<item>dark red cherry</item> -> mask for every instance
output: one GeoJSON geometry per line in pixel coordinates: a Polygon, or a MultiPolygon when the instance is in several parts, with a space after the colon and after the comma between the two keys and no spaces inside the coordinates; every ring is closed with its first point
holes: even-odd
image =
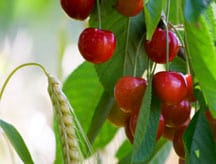
{"type": "Polygon", "coordinates": [[[79,50],[81,54],[86,60],[95,64],[97,64],[105,62],[111,58],[114,53],[116,46],[116,38],[114,34],[110,31],[97,29],[95,28],[86,28],[81,34],[79,38],[78,45],[79,50]]]}
{"type": "Polygon", "coordinates": [[[153,89],[158,98],[160,99],[162,103],[171,104],[177,104],[181,102],[187,95],[187,90],[188,90],[186,82],[184,77],[183,74],[176,72],[175,72],[164,71],[156,73],[153,77],[153,89]]]}
{"type": "Polygon", "coordinates": [[[144,2],[144,0],[118,0],[116,6],[117,11],[121,14],[125,16],[129,16],[128,17],[137,15],[139,13],[143,10],[144,2]]]}
{"type": "Polygon", "coordinates": [[[145,92],[147,86],[147,82],[146,80],[142,78],[129,76],[125,76],[125,77],[120,78],[117,82],[114,89],[114,95],[115,99],[119,106],[124,112],[128,113],[135,112],[139,110],[141,105],[143,96],[145,92]]]}
{"type": "Polygon", "coordinates": [[[162,114],[164,117],[166,125],[172,127],[176,127],[180,126],[185,123],[185,121],[189,119],[190,117],[191,109],[190,102],[187,100],[182,100],[180,103],[172,105],[167,104],[163,103],[161,106],[161,110],[162,114]]]}
{"type": "MultiPolygon", "coordinates": [[[[145,41],[144,46],[147,54],[149,58],[153,61],[157,63],[162,63],[162,64],[166,63],[166,31],[160,28],[157,28],[154,33],[151,40],[149,41],[145,41]]],[[[176,56],[179,50],[179,41],[177,37],[173,32],[169,30],[168,34],[169,42],[169,61],[172,61],[176,56]]]]}
{"type": "Polygon", "coordinates": [[[83,20],[87,18],[90,14],[94,8],[95,4],[95,0],[61,0],[61,5],[63,9],[67,14],[70,17],[74,19],[81,20],[83,20]]]}
{"type": "Polygon", "coordinates": [[[187,95],[187,99],[191,102],[197,101],[196,100],[195,96],[194,98],[193,88],[193,84],[192,75],[190,74],[186,74],[185,77],[185,79],[187,83],[188,92],[187,95]]]}

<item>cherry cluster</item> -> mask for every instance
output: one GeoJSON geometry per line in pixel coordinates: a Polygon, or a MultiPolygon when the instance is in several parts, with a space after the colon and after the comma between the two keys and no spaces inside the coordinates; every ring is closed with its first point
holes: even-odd
{"type": "MultiPolygon", "coordinates": [[[[159,72],[151,76],[152,80],[131,76],[124,76],[119,79],[116,84],[114,90],[115,103],[110,111],[108,115],[108,120],[115,125],[119,127],[125,127],[125,133],[130,142],[133,143],[137,121],[138,119],[143,98],[149,81],[153,82],[152,83],[153,92],[160,101],[161,105],[161,113],[156,137],[156,141],[162,136],[173,142],[174,149],[180,158],[180,162],[184,163],[185,153],[182,137],[186,128],[190,122],[191,108],[191,103],[195,101],[193,93],[193,83],[191,74],[184,75],[180,72],[176,72],[167,70],[159,72]]],[[[97,64],[103,63],[109,60],[115,52],[116,44],[116,37],[112,31],[89,27],[84,30],[79,37],[78,46],[80,52],[84,59],[92,63],[97,64]]],[[[171,29],[165,30],[161,27],[158,26],[155,31],[151,39],[152,40],[145,40],[143,46],[149,58],[156,63],[165,64],[172,61],[176,56],[179,51],[180,47],[179,39],[171,29]]],[[[79,20],[85,20],[91,13],[96,5],[96,0],[61,0],[61,5],[63,9],[69,17],[79,20]]],[[[134,16],[143,10],[144,2],[143,0],[117,0],[115,8],[120,14],[127,17],[134,16]]],[[[216,120],[211,115],[209,111],[206,111],[206,116],[213,131],[214,136],[216,139],[216,120]]]]}

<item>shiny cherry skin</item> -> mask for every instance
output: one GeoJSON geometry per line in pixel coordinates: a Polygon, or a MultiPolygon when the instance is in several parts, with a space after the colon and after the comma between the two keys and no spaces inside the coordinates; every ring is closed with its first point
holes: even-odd
{"type": "MultiPolygon", "coordinates": [[[[160,28],[156,28],[151,40],[149,41],[145,41],[144,44],[145,49],[148,56],[151,60],[157,63],[161,63],[162,64],[166,63],[166,31],[160,28]]],[[[169,43],[168,41],[169,47],[169,61],[172,61],[176,56],[179,50],[179,41],[177,37],[173,32],[169,30],[168,33],[169,43]]]]}
{"type": "Polygon", "coordinates": [[[144,0],[118,0],[116,6],[117,11],[121,14],[128,17],[134,16],[141,12],[143,9],[144,4],[144,0]]]}
{"type": "Polygon", "coordinates": [[[84,59],[85,59],[90,62],[96,64],[102,63],[107,61],[111,58],[114,53],[116,46],[116,38],[114,34],[111,31],[98,29],[96,28],[86,28],[81,34],[79,38],[78,45],[79,50],[84,59]]]}
{"type": "Polygon", "coordinates": [[[114,104],[109,113],[107,117],[107,118],[114,126],[118,127],[122,127],[126,125],[127,120],[128,120],[130,115],[129,114],[122,111],[117,104],[118,103],[114,103],[114,104]]]}
{"type": "Polygon", "coordinates": [[[139,110],[142,102],[142,99],[144,95],[147,86],[147,82],[145,79],[137,77],[127,76],[123,76],[125,77],[120,78],[117,82],[114,89],[114,96],[117,103],[122,110],[127,113],[131,113],[135,112],[139,110]]]}
{"type": "Polygon", "coordinates": [[[90,14],[94,8],[95,4],[95,0],[61,0],[61,5],[66,14],[70,17],[74,19],[81,20],[85,20],[90,14]]]}
{"type": "Polygon", "coordinates": [[[193,88],[193,84],[192,75],[191,74],[187,74],[186,73],[185,78],[187,85],[188,91],[187,95],[187,99],[191,102],[195,102],[196,100],[195,96],[194,98],[193,88]]]}
{"type": "Polygon", "coordinates": [[[177,104],[181,102],[187,95],[187,85],[185,80],[183,74],[176,72],[175,72],[164,71],[156,73],[153,77],[153,89],[155,93],[159,99],[162,103],[171,104],[177,104]]]}
{"type": "Polygon", "coordinates": [[[163,103],[162,102],[161,108],[162,116],[163,114],[166,124],[167,125],[171,127],[176,127],[180,126],[185,123],[184,122],[190,118],[191,109],[190,102],[187,100],[182,100],[180,103],[172,105],[167,104],[163,103]]]}
{"type": "MultiPolygon", "coordinates": [[[[164,117],[161,115],[160,116],[159,123],[156,136],[156,140],[159,140],[162,135],[164,131],[165,125],[164,117]]],[[[131,132],[133,136],[135,135],[135,131],[138,118],[138,113],[133,114],[130,118],[129,123],[129,124],[131,132]]]]}

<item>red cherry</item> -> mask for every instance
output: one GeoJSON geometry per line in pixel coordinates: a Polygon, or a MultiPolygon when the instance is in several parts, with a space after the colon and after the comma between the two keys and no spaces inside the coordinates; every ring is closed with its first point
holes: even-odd
{"type": "Polygon", "coordinates": [[[86,28],[81,34],[79,38],[78,45],[79,50],[81,54],[87,61],[97,64],[105,62],[111,58],[115,50],[116,46],[116,40],[115,36],[111,31],[103,30],[92,28],[86,28]]]}
{"type": "Polygon", "coordinates": [[[197,101],[196,100],[195,96],[194,98],[193,87],[193,82],[191,74],[186,74],[185,77],[185,79],[187,83],[188,92],[187,95],[187,99],[191,102],[197,101]]]}
{"type": "Polygon", "coordinates": [[[190,119],[188,119],[181,127],[177,127],[174,135],[173,142],[173,146],[176,153],[180,158],[184,159],[185,157],[185,153],[183,141],[183,138],[182,138],[186,128],[187,128],[190,122],[190,119]]]}
{"type": "Polygon", "coordinates": [[[160,118],[158,127],[157,131],[156,140],[159,140],[163,133],[165,128],[165,121],[163,115],[160,115],[160,118]]]}
{"type": "Polygon", "coordinates": [[[81,20],[83,20],[87,18],[90,14],[94,8],[95,4],[95,0],[61,0],[61,5],[63,9],[67,14],[70,17],[74,19],[81,20]]]}
{"type": "Polygon", "coordinates": [[[173,140],[173,146],[176,153],[180,158],[185,158],[185,153],[183,141],[183,137],[182,139],[185,129],[186,128],[180,128],[176,130],[173,140]]]}
{"type": "MultiPolygon", "coordinates": [[[[145,41],[144,46],[148,56],[150,59],[157,63],[162,63],[162,64],[166,63],[166,34],[165,30],[161,29],[162,28],[157,28],[154,33],[151,40],[149,41],[145,41]]],[[[176,56],[179,50],[179,41],[177,37],[173,32],[169,30],[168,32],[169,44],[169,61],[172,61],[176,56]]]]}
{"type": "Polygon", "coordinates": [[[116,6],[117,11],[121,14],[125,16],[129,16],[128,17],[137,15],[139,13],[143,10],[144,1],[142,0],[118,0],[116,6]]]}
{"type": "Polygon", "coordinates": [[[190,102],[187,100],[182,100],[180,103],[172,105],[165,104],[163,103],[161,107],[162,113],[162,114],[164,117],[166,124],[167,125],[171,127],[175,127],[180,126],[187,120],[190,118],[191,109],[190,102]]]}
{"type": "Polygon", "coordinates": [[[114,91],[114,96],[116,101],[122,110],[127,113],[134,112],[140,109],[140,108],[142,101],[143,96],[145,92],[147,85],[147,81],[141,78],[137,77],[126,76],[121,78],[117,81],[114,91]]]}
{"type": "MultiPolygon", "coordinates": [[[[129,126],[133,137],[135,135],[135,131],[138,118],[138,112],[134,114],[130,117],[129,124],[129,126]]],[[[160,118],[158,127],[157,131],[156,140],[159,140],[163,133],[165,127],[165,123],[164,119],[162,115],[160,115],[160,118]]]]}
{"type": "Polygon", "coordinates": [[[163,71],[155,74],[153,78],[153,89],[157,96],[161,101],[162,103],[171,104],[175,104],[179,103],[186,97],[187,93],[187,85],[184,77],[181,73],[175,72],[163,71]]]}

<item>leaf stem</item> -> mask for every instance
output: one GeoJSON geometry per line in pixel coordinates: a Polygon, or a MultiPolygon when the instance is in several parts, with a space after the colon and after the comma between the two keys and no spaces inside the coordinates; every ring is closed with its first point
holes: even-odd
{"type": "Polygon", "coordinates": [[[41,68],[41,69],[45,74],[48,78],[48,72],[46,70],[41,64],[37,63],[26,63],[24,64],[23,64],[15,68],[9,75],[5,81],[0,92],[0,100],[1,100],[5,89],[9,81],[16,72],[20,69],[24,67],[31,66],[36,66],[40,68],[41,68]]]}
{"type": "Polygon", "coordinates": [[[97,7],[98,21],[98,28],[101,29],[102,28],[101,15],[100,1],[101,0],[97,0],[97,7]]]}

